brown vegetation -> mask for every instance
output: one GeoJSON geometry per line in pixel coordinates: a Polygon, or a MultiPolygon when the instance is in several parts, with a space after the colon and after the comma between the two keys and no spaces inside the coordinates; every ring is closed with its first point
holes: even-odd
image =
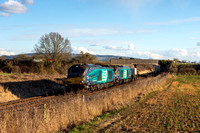
{"type": "Polygon", "coordinates": [[[67,74],[67,71],[70,66],[74,64],[83,63],[90,63],[90,64],[98,62],[96,56],[90,55],[89,53],[85,53],[81,52],[80,55],[73,57],[72,58],[70,54],[63,54],[59,55],[59,60],[48,60],[43,56],[45,55],[32,55],[34,56],[19,55],[15,57],[11,60],[6,60],[5,58],[1,58],[0,61],[0,72],[7,73],[25,73],[44,74],[67,74]]]}
{"type": "Polygon", "coordinates": [[[113,115],[102,120],[83,125],[73,129],[73,131],[96,132],[106,132],[104,133],[113,132],[200,132],[200,105],[199,101],[200,91],[199,89],[200,85],[200,81],[199,83],[200,76],[180,76],[174,80],[170,86],[166,86],[163,90],[155,91],[147,95],[144,100],[137,103],[134,103],[124,109],[115,115],[113,115]]]}
{"type": "Polygon", "coordinates": [[[0,123],[0,132],[10,132],[8,133],[17,132],[55,132],[61,129],[64,129],[69,126],[80,123],[84,121],[87,121],[91,119],[95,116],[102,114],[102,112],[108,111],[119,108],[123,106],[133,102],[136,100],[140,100],[143,96],[148,94],[148,93],[156,90],[164,84],[169,78],[169,76],[158,75],[160,76],[137,81],[130,84],[119,87],[112,88],[105,91],[88,95],[59,96],[49,101],[44,104],[37,107],[27,107],[26,109],[18,110],[13,109],[9,111],[1,112],[0,123]]]}
{"type": "Polygon", "coordinates": [[[185,64],[187,65],[178,65],[178,67],[177,74],[184,75],[199,75],[200,73],[200,65],[189,65],[185,64]]]}
{"type": "Polygon", "coordinates": [[[66,75],[41,75],[23,74],[7,74],[5,75],[0,75],[0,98],[0,102],[5,102],[18,99],[27,98],[41,95],[45,95],[52,91],[59,90],[63,90],[64,88],[64,84],[63,86],[62,81],[65,77],[66,79],[66,75]]]}

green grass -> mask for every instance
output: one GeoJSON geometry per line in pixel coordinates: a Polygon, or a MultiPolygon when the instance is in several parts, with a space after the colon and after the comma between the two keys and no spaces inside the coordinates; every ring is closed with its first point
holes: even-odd
{"type": "Polygon", "coordinates": [[[0,73],[0,75],[13,75],[13,73],[0,73]]]}
{"type": "Polygon", "coordinates": [[[4,76],[9,75],[33,75],[29,73],[0,73],[0,75],[4,76]]]}
{"type": "Polygon", "coordinates": [[[161,91],[157,90],[152,92],[151,92],[146,95],[145,97],[145,101],[149,100],[151,98],[160,92],[161,91]]]}
{"type": "Polygon", "coordinates": [[[174,81],[177,81],[184,84],[189,84],[200,83],[200,75],[179,75],[177,79],[174,81]]]}
{"type": "MultiPolygon", "coordinates": [[[[93,117],[95,118],[89,122],[88,123],[76,126],[70,131],[68,132],[70,133],[74,133],[85,132],[90,128],[95,126],[99,123],[97,122],[100,121],[104,120],[104,119],[112,116],[117,114],[118,113],[119,113],[126,108],[130,107],[129,106],[125,106],[127,107],[124,107],[118,110],[114,110],[110,112],[107,112],[97,117],[93,117]]],[[[61,133],[63,132],[61,131],[60,131],[61,133]]]]}

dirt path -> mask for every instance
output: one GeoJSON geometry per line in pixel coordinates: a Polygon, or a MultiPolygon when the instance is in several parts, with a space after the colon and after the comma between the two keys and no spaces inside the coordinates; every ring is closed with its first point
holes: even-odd
{"type": "Polygon", "coordinates": [[[133,104],[112,116],[104,118],[103,120],[98,120],[93,126],[89,126],[84,130],[81,131],[86,132],[143,132],[200,132],[200,84],[199,80],[200,76],[193,77],[187,76],[189,77],[179,77],[174,80],[172,84],[171,84],[163,90],[159,91],[153,92],[146,96],[146,98],[139,102],[133,104]]]}

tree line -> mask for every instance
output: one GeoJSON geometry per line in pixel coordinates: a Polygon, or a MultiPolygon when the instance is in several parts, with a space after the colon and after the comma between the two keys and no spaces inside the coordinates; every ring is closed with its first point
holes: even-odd
{"type": "Polygon", "coordinates": [[[53,73],[66,74],[67,70],[71,65],[81,63],[95,63],[98,61],[96,56],[92,55],[88,53],[84,53],[82,50],[79,55],[75,56],[72,56],[71,52],[72,50],[70,41],[66,38],[62,37],[59,33],[53,32],[51,32],[51,33],[43,35],[39,40],[37,44],[34,47],[35,52],[32,56],[28,56],[24,54],[18,55],[13,58],[14,59],[8,60],[4,57],[0,57],[0,70],[1,72],[14,73],[42,73],[55,74],[53,73]]]}

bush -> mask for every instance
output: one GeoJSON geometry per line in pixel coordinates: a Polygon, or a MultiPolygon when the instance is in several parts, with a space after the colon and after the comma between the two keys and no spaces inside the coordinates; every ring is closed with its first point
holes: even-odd
{"type": "Polygon", "coordinates": [[[184,75],[196,75],[197,73],[197,72],[194,68],[188,67],[190,68],[180,68],[179,73],[179,74],[184,75]]]}
{"type": "Polygon", "coordinates": [[[44,67],[44,63],[42,62],[36,62],[32,64],[31,68],[31,72],[34,73],[44,73],[45,71],[44,67]]]}
{"type": "Polygon", "coordinates": [[[21,70],[19,66],[12,66],[11,71],[13,73],[21,73],[21,70]]]}
{"type": "Polygon", "coordinates": [[[197,75],[200,75],[200,69],[197,73],[197,75]]]}
{"type": "Polygon", "coordinates": [[[169,60],[161,60],[160,59],[159,64],[161,68],[161,71],[164,72],[168,72],[173,71],[173,67],[174,68],[172,64],[173,64],[173,61],[169,60]]]}
{"type": "Polygon", "coordinates": [[[2,68],[3,72],[10,73],[12,72],[13,62],[14,61],[8,60],[7,60],[3,62],[3,70],[2,68]]]}
{"type": "Polygon", "coordinates": [[[27,66],[26,67],[25,65],[20,67],[21,69],[21,73],[30,73],[31,71],[31,67],[27,66]]]}

